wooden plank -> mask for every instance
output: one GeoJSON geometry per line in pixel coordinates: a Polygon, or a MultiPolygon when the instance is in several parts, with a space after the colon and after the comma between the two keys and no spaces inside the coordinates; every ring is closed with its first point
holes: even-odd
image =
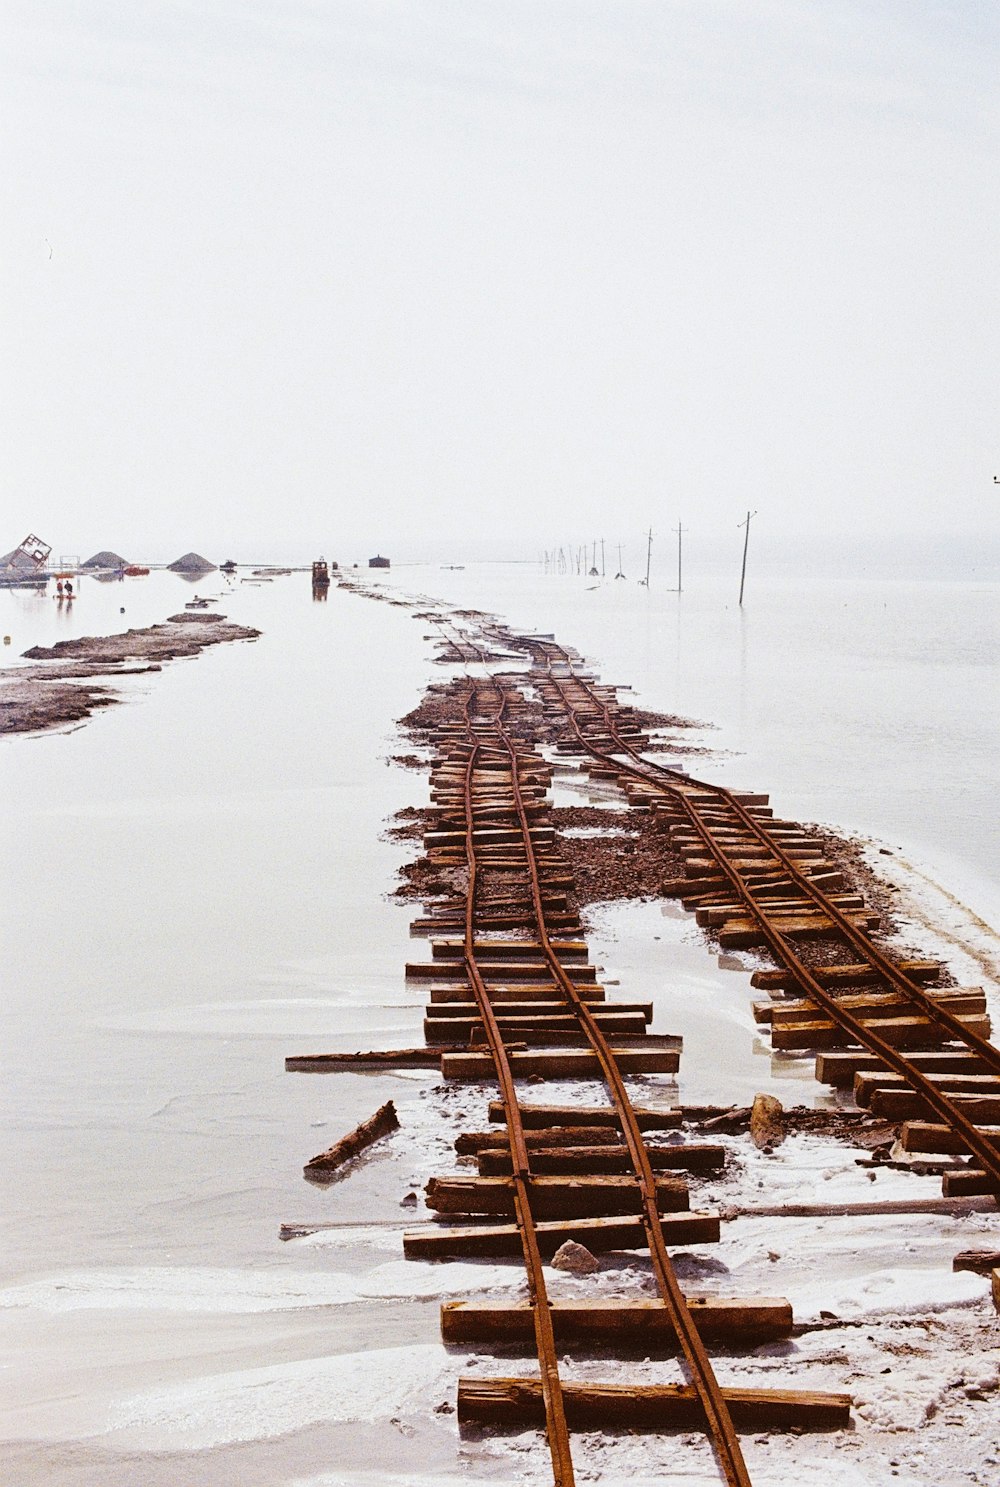
{"type": "MultiPolygon", "coordinates": [[[[550,1079],[578,1079],[599,1077],[600,1069],[596,1055],[589,1051],[574,1049],[559,1053],[529,1052],[510,1054],[513,1075],[517,1078],[524,1078],[534,1074],[550,1079]]],[[[680,1056],[677,1049],[615,1051],[615,1060],[623,1074],[672,1074],[678,1072],[680,1056]]],[[[441,1060],[442,1076],[448,1079],[478,1082],[487,1082],[495,1079],[493,1061],[489,1054],[450,1052],[443,1054],[441,1060]]]]}
{"type": "Polygon", "coordinates": [[[311,1159],[304,1167],[305,1176],[315,1181],[330,1180],[339,1168],[386,1135],[399,1128],[399,1121],[393,1102],[390,1100],[380,1107],[371,1118],[361,1123],[351,1132],[327,1150],[311,1159]]]}
{"type": "MultiPolygon", "coordinates": [[[[496,1014],[497,1025],[503,1033],[535,1034],[543,1040],[545,1035],[561,1031],[583,1034],[579,1018],[566,1010],[560,1012],[512,1014],[506,1011],[496,1014]]],[[[454,1043],[464,1038],[468,1040],[477,1029],[485,1031],[481,1018],[426,1017],[422,1025],[427,1043],[454,1043]]],[[[616,1033],[640,1036],[646,1034],[647,1020],[641,1013],[628,1013],[609,1008],[594,1015],[597,1026],[606,1034],[616,1033]]],[[[524,1041],[531,1041],[525,1036],[524,1041]]]]}
{"type": "MultiPolygon", "coordinates": [[[[717,927],[725,925],[729,920],[745,917],[745,904],[729,902],[699,907],[695,912],[696,922],[703,927],[717,927]]],[[[758,898],[762,906],[766,906],[769,917],[776,917],[781,914],[796,915],[808,913],[814,900],[802,895],[796,897],[758,898]]],[[[863,910],[866,904],[861,894],[843,893],[832,896],[832,902],[841,910],[863,910]]]]}
{"type": "Polygon", "coordinates": [[[942,1173],[942,1192],[945,1197],[958,1197],[995,1194],[1000,1199],[994,1178],[983,1170],[970,1167],[963,1167],[959,1169],[942,1173]]]}
{"type": "Polygon", "coordinates": [[[975,1273],[987,1275],[991,1273],[993,1269],[1000,1267],[1000,1251],[995,1250],[987,1251],[962,1251],[954,1256],[952,1264],[953,1272],[968,1271],[975,1273]]]}
{"type": "MultiPolygon", "coordinates": [[[[508,985],[491,981],[487,974],[486,979],[487,995],[492,1006],[510,1002],[524,1004],[530,1002],[550,1002],[555,998],[559,1005],[566,1005],[560,989],[554,982],[520,983],[508,985]]],[[[446,1005],[466,1008],[477,1005],[470,985],[457,983],[450,985],[435,985],[426,989],[429,1000],[435,1008],[446,1005]]],[[[597,985],[576,986],[577,993],[582,1000],[589,1003],[604,1002],[606,998],[605,987],[597,985]]]]}
{"type": "MultiPolygon", "coordinates": [[[[554,1300],[549,1303],[557,1344],[573,1346],[576,1352],[627,1353],[639,1348],[667,1357],[677,1352],[678,1340],[671,1313],[662,1298],[554,1300]]],[[[791,1304],[784,1298],[754,1297],[748,1299],[690,1295],[684,1299],[703,1341],[749,1348],[790,1335],[793,1323],[791,1304]]],[[[441,1306],[441,1334],[445,1345],[491,1345],[507,1347],[517,1345],[532,1350],[535,1338],[532,1305],[527,1300],[511,1302],[448,1302],[441,1306]]]]}
{"type": "MultiPolygon", "coordinates": [[[[967,1150],[959,1133],[944,1124],[910,1119],[902,1126],[899,1138],[902,1148],[907,1151],[921,1153],[959,1153],[967,1150]]],[[[995,1150],[1000,1151],[1000,1128],[982,1128],[980,1134],[995,1150]]]]}
{"type": "MultiPolygon", "coordinates": [[[[531,1147],[530,1163],[532,1171],[539,1174],[558,1174],[591,1173],[595,1174],[630,1173],[634,1170],[628,1150],[623,1146],[570,1145],[562,1147],[531,1147]]],[[[652,1171],[705,1171],[723,1169],[726,1163],[726,1149],[718,1145],[693,1143],[686,1145],[646,1147],[652,1171]]],[[[478,1156],[479,1173],[484,1176],[507,1175],[512,1171],[511,1155],[504,1136],[504,1148],[481,1151],[478,1156]]]]}
{"type": "MultiPolygon", "coordinates": [[[[797,852],[787,854],[790,860],[798,866],[807,866],[816,871],[825,872],[835,870],[835,864],[817,854],[797,852]]],[[[703,856],[701,857],[687,857],[685,861],[685,871],[688,878],[699,878],[712,875],[716,865],[713,857],[703,856]]],[[[742,874],[761,869],[767,862],[767,858],[742,855],[729,858],[732,867],[742,874]]],[[[775,865],[779,870],[783,867],[779,859],[774,858],[775,865]]]]}
{"type": "MultiPolygon", "coordinates": [[[[519,1031],[515,1028],[503,1028],[501,1031],[507,1048],[517,1043],[530,1048],[590,1047],[590,1039],[580,1027],[576,1029],[559,1029],[549,1032],[542,1029],[519,1031]]],[[[634,1032],[603,1029],[605,1041],[617,1052],[629,1050],[680,1049],[681,1035],[648,1033],[643,1022],[634,1032]]],[[[472,1049],[480,1049],[488,1043],[484,1029],[476,1027],[470,1034],[467,1046],[472,1049]]]]}
{"type": "MultiPolygon", "coordinates": [[[[535,1218],[595,1217],[642,1212],[642,1197],[637,1178],[630,1175],[588,1175],[573,1176],[532,1176],[529,1191],[531,1211],[535,1218]]],[[[480,1214],[502,1217],[514,1217],[514,1185],[510,1178],[457,1175],[431,1178],[425,1188],[427,1206],[436,1213],[464,1215],[480,1214]]],[[[671,1176],[656,1178],[657,1204],[661,1212],[687,1211],[689,1204],[687,1181],[682,1177],[671,1176]]]]}
{"type": "MultiPolygon", "coordinates": [[[[850,1086],[857,1072],[883,1071],[886,1067],[880,1058],[866,1050],[858,1049],[846,1052],[831,1052],[818,1054],[816,1061],[815,1076],[818,1082],[838,1087],[850,1086]]],[[[959,1049],[946,1048],[936,1051],[917,1051],[909,1054],[909,1061],[923,1073],[988,1073],[986,1066],[978,1055],[959,1049]]]]}
{"type": "MultiPolygon", "coordinates": [[[[835,931],[833,921],[820,914],[773,917],[773,927],[783,935],[790,938],[804,938],[821,937],[835,931]]],[[[732,919],[716,933],[719,943],[723,948],[750,948],[762,945],[767,941],[762,926],[754,919],[748,918],[732,919]]],[[[855,928],[867,931],[877,928],[880,923],[879,914],[852,912],[845,916],[855,928]]]]}
{"type": "MultiPolygon", "coordinates": [[[[875,1090],[869,1105],[874,1114],[888,1121],[918,1120],[934,1121],[936,1113],[918,1093],[910,1090],[875,1090]]],[[[977,1124],[1000,1123],[1000,1095],[988,1097],[957,1093],[947,1091],[948,1095],[969,1119],[977,1124]]]]}
{"type": "MultiPolygon", "coordinates": [[[[812,1022],[823,1015],[816,1002],[807,998],[776,1002],[772,1000],[751,1004],[756,1023],[778,1026],[812,1022]]],[[[915,1004],[906,996],[889,993],[860,993],[837,996],[837,1004],[857,1016],[873,1019],[898,1015],[900,1011],[913,1010],[915,1004]]],[[[929,993],[936,1004],[956,1015],[983,1014],[986,1009],[985,995],[979,987],[929,993]]]]}
{"type": "MultiPolygon", "coordinates": [[[[942,1074],[930,1072],[924,1075],[935,1087],[946,1093],[963,1093],[992,1096],[1000,1096],[1000,1076],[989,1074],[942,1074]]],[[[891,1071],[859,1071],[854,1075],[853,1090],[855,1103],[862,1108],[868,1107],[876,1090],[909,1091],[912,1087],[904,1077],[891,1071]]]]}
{"type": "MultiPolygon", "coordinates": [[[[574,1430],[668,1431],[701,1428],[705,1426],[704,1405],[692,1385],[621,1385],[564,1383],[562,1388],[567,1424],[574,1430]]],[[[806,1391],[723,1388],[722,1392],[735,1427],[745,1433],[761,1431],[846,1429],[850,1423],[851,1395],[806,1391]]],[[[463,1429],[472,1425],[497,1431],[516,1431],[544,1427],[545,1413],[540,1380],[531,1379],[462,1377],[459,1381],[458,1420],[463,1429]]]]}
{"type": "MultiPolygon", "coordinates": [[[[512,961],[489,963],[486,968],[487,976],[504,981],[544,981],[552,985],[552,973],[546,961],[526,961],[520,962],[512,961]]],[[[438,960],[430,962],[405,963],[405,979],[412,980],[467,981],[467,972],[463,961],[438,960]]],[[[566,969],[573,984],[595,982],[597,969],[592,965],[568,961],[566,969]]]]}
{"type": "Polygon", "coordinates": [[[378,1050],[366,1052],[355,1052],[297,1055],[285,1057],[285,1071],[310,1072],[333,1072],[347,1070],[365,1070],[391,1068],[438,1068],[442,1054],[445,1050],[441,1048],[418,1048],[414,1049],[378,1050]]]}
{"type": "MultiPolygon", "coordinates": [[[[876,984],[884,978],[874,967],[864,963],[854,963],[810,968],[812,973],[823,986],[876,984]]],[[[795,991],[799,985],[793,974],[783,969],[756,970],[751,977],[751,984],[755,989],[782,991],[795,991]]],[[[941,965],[939,961],[909,959],[898,962],[898,969],[914,980],[923,982],[935,979],[941,972],[941,965]]]]}
{"type": "MultiPolygon", "coordinates": [[[[853,1035],[830,1020],[820,1018],[815,1022],[772,1028],[772,1045],[777,1051],[808,1050],[841,1046],[855,1041],[853,1035]]],[[[946,1038],[939,1026],[926,1017],[909,1016],[896,1018],[860,1019],[867,1024],[873,1022],[873,1030],[885,1042],[896,1048],[910,1049],[931,1048],[941,1044],[946,1038]]],[[[958,1019],[968,1028],[986,1038],[990,1036],[990,1018],[971,1014],[958,1019]]]]}
{"type": "MultiPolygon", "coordinates": [[[[473,952],[477,961],[508,960],[545,960],[545,948],[535,942],[518,940],[476,940],[473,945],[473,952]]],[[[432,958],[448,960],[464,958],[465,950],[464,941],[460,939],[445,938],[431,941],[432,958]]],[[[586,941],[568,940],[564,941],[553,941],[552,948],[560,962],[575,959],[585,959],[590,951],[586,941]]]]}
{"type": "MultiPolygon", "coordinates": [[[[538,1000],[534,1001],[502,1002],[496,1004],[498,1020],[511,1017],[566,1015],[570,1004],[565,1000],[538,1000]]],[[[457,1022],[479,1022],[479,1018],[475,1003],[466,1002],[430,1003],[425,1010],[427,1016],[440,1019],[453,1019],[457,1022]]],[[[647,1025],[652,1019],[652,1002],[620,1002],[616,1001],[591,1008],[598,1019],[608,1014],[639,1014],[647,1025]]]]}
{"type": "MultiPolygon", "coordinates": [[[[620,1132],[610,1127],[544,1127],[524,1130],[525,1142],[529,1149],[563,1149],[573,1146],[588,1146],[593,1150],[621,1153],[627,1151],[620,1132]]],[[[459,1155],[476,1156],[485,1151],[509,1151],[509,1137],[506,1129],[500,1127],[485,1131],[460,1133],[453,1146],[459,1155]]]]}
{"type": "MultiPolygon", "coordinates": [[[[527,1129],[566,1127],[609,1127],[615,1130],[620,1128],[619,1118],[613,1106],[590,1106],[522,1104],[520,1110],[522,1125],[527,1129]]],[[[684,1121],[683,1111],[678,1107],[658,1109],[650,1107],[632,1107],[640,1130],[676,1130],[684,1121]]],[[[501,1101],[491,1101],[488,1110],[489,1122],[505,1123],[506,1115],[501,1101]]]]}
{"type": "MultiPolygon", "coordinates": [[[[522,1258],[521,1234],[515,1223],[466,1226],[447,1224],[403,1232],[403,1250],[408,1258],[444,1259],[453,1257],[522,1258]]],[[[640,1218],[624,1216],[543,1221],[535,1225],[540,1252],[549,1259],[567,1239],[582,1243],[595,1254],[618,1249],[647,1249],[647,1238],[640,1218]]],[[[660,1227],[667,1246],[680,1246],[718,1242],[720,1223],[718,1215],[699,1213],[668,1213],[661,1216],[660,1227]]]]}

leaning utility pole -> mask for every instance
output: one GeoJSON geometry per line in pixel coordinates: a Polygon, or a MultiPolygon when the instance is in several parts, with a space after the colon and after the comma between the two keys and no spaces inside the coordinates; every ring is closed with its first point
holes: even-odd
{"type": "Polygon", "coordinates": [[[650,528],[648,533],[647,550],[647,564],[645,585],[648,589],[650,576],[652,534],[652,528],[650,528]]]}
{"type": "Polygon", "coordinates": [[[739,606],[742,607],[744,591],[750,523],[753,516],[757,514],[756,510],[752,512],[748,510],[745,521],[737,525],[745,528],[745,539],[742,564],[741,579],[739,599],[739,606]]]}
{"type": "Polygon", "coordinates": [[[679,594],[682,590],[682,536],[684,528],[680,521],[676,529],[678,540],[677,563],[677,591],[679,594]]]}

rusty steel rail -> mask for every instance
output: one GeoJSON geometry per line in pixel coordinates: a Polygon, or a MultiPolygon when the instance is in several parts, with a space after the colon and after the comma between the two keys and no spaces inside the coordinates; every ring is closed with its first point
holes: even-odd
{"type": "Polygon", "coordinates": [[[885,979],[937,1023],[950,1038],[961,1042],[991,1069],[1000,1075],[1000,1049],[941,1007],[883,953],[865,932],[857,928],[819,885],[815,885],[728,788],[699,780],[646,759],[619,733],[608,705],[574,672],[572,660],[562,648],[550,642],[534,642],[545,657],[549,678],[563,701],[573,731],[585,750],[605,763],[648,784],[658,785],[680,805],[720,870],[758,925],[775,958],[791,973],[802,988],[836,1023],[906,1080],[936,1114],[956,1132],[993,1181],[1000,1198],[1000,1153],[963,1110],[895,1048],[831,996],[769,919],[764,904],[752,894],[744,876],[703,819],[689,793],[692,788],[710,792],[730,808],[742,826],[764,846],[799,890],[819,906],[852,947],[885,979]],[[552,667],[552,650],[559,652],[559,664],[569,666],[573,680],[602,715],[607,733],[617,749],[603,748],[586,737],[574,708],[552,667]],[[626,754],[634,763],[623,765],[615,755],[626,754]]]}
{"type": "MultiPolygon", "coordinates": [[[[538,940],[553,976],[593,1050],[610,1093],[640,1189],[643,1223],[659,1292],[670,1314],[692,1381],[703,1408],[715,1455],[730,1487],[752,1487],[730,1411],[676,1277],[662,1233],[655,1180],[643,1138],[615,1057],[588,1006],[578,993],[554,949],[546,925],[539,870],[519,778],[519,758],[514,741],[503,724],[506,701],[502,688],[490,677],[499,698],[494,728],[510,759],[512,792],[525,852],[538,940]]],[[[472,773],[480,745],[474,743],[470,708],[476,690],[473,684],[466,698],[465,714],[471,750],[465,776],[466,852],[470,873],[466,913],[465,958],[498,1074],[505,1112],[515,1122],[508,1132],[515,1183],[515,1204],[529,1278],[551,1453],[557,1482],[573,1480],[567,1440],[565,1465],[562,1456],[565,1416],[541,1268],[530,1210],[530,1165],[509,1061],[474,954],[474,894],[476,861],[473,834],[472,773]],[[557,1474],[569,1470],[568,1478],[557,1474]]]]}
{"type": "MultiPolygon", "coordinates": [[[[478,868],[474,834],[473,778],[481,746],[473,737],[470,707],[476,689],[471,686],[464,705],[470,744],[464,780],[466,827],[466,859],[469,873],[464,936],[464,961],[495,1067],[504,1109],[511,1157],[515,1216],[521,1240],[535,1332],[548,1439],[555,1487],[572,1487],[575,1482],[553,1324],[530,1201],[531,1171],[514,1079],[504,1042],[475,954],[475,900],[478,868]]],[[[496,724],[499,729],[507,701],[500,690],[496,724]]],[[[511,765],[516,779],[516,761],[511,765]]]]}

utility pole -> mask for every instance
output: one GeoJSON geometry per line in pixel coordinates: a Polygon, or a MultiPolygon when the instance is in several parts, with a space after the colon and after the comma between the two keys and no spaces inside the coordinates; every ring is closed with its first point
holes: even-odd
{"type": "Polygon", "coordinates": [[[680,521],[676,529],[678,538],[677,561],[677,591],[679,594],[682,590],[682,536],[684,528],[680,521]]]}
{"type": "Polygon", "coordinates": [[[649,584],[651,559],[652,531],[651,527],[648,532],[647,553],[647,564],[645,585],[648,589],[649,584]]]}
{"type": "Polygon", "coordinates": [[[745,539],[742,564],[741,579],[739,599],[739,606],[742,607],[744,591],[750,523],[753,516],[757,514],[756,509],[752,512],[748,510],[745,521],[737,525],[745,528],[745,539]]]}
{"type": "Polygon", "coordinates": [[[601,543],[601,553],[602,557],[601,568],[601,576],[605,577],[605,540],[602,536],[601,543]]]}

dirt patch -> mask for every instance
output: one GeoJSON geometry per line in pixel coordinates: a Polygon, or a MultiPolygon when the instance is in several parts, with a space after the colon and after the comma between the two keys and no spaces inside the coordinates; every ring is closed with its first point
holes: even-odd
{"type": "Polygon", "coordinates": [[[661,897],[664,878],[683,874],[682,858],[671,848],[668,837],[654,826],[654,817],[645,813],[604,810],[598,807],[561,807],[551,809],[551,820],[558,834],[560,853],[574,879],[576,904],[579,908],[599,901],[661,897]],[[582,829],[616,834],[567,837],[566,830],[582,829]]]}

